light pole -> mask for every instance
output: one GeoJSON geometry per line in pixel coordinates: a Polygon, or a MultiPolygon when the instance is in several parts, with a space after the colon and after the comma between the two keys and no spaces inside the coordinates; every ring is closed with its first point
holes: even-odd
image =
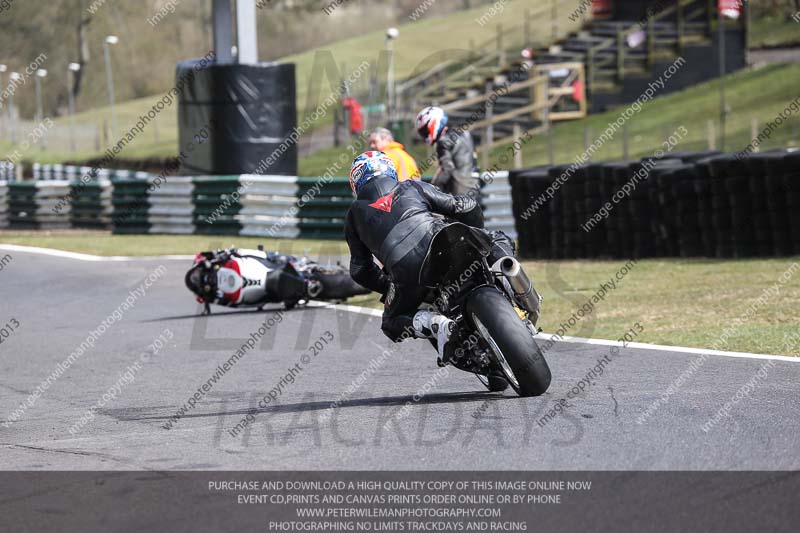
{"type": "Polygon", "coordinates": [[[723,11],[720,5],[717,9],[718,21],[719,75],[720,117],[720,150],[724,152],[726,141],[726,131],[727,107],[725,89],[726,62],[725,39],[726,38],[723,11]]]}
{"type": "Polygon", "coordinates": [[[35,83],[36,101],[37,111],[36,118],[37,126],[44,120],[43,97],[42,85],[43,79],[47,76],[48,72],[46,69],[39,69],[35,71],[35,83]]]}
{"type": "Polygon", "coordinates": [[[387,113],[390,125],[393,119],[395,103],[394,70],[393,48],[392,43],[399,35],[399,29],[391,27],[386,30],[386,49],[388,57],[387,90],[387,113]]]}
{"type": "Polygon", "coordinates": [[[68,66],[68,106],[70,135],[70,145],[72,153],[76,151],[75,133],[74,124],[75,104],[74,83],[76,74],[81,68],[80,64],[72,62],[68,66]]]}
{"type": "Polygon", "coordinates": [[[115,108],[114,87],[110,51],[110,46],[118,43],[119,41],[118,36],[110,35],[105,38],[104,45],[104,53],[107,82],[107,88],[111,110],[111,138],[113,139],[116,134],[116,117],[115,108]]]}
{"type": "MultiPolygon", "coordinates": [[[[7,70],[7,65],[3,64],[0,64],[0,89],[5,89],[3,82],[3,75],[7,70]]],[[[3,119],[2,118],[2,109],[0,109],[0,120],[1,118],[3,127],[0,131],[0,139],[5,132],[5,128],[7,127],[7,120],[3,119]]]]}
{"type": "MultiPolygon", "coordinates": [[[[17,140],[16,135],[17,132],[14,99],[14,91],[10,91],[9,100],[9,126],[11,133],[11,141],[13,145],[16,145],[17,140]]],[[[11,72],[9,77],[10,81],[15,83],[23,79],[19,73],[15,72],[11,72]]]]}
{"type": "MultiPolygon", "coordinates": [[[[35,128],[40,128],[44,118],[43,86],[43,80],[47,75],[48,71],[45,69],[37,69],[35,73],[35,82],[37,106],[37,116],[35,128]]],[[[43,132],[41,139],[41,150],[46,150],[46,134],[43,132]]]]}

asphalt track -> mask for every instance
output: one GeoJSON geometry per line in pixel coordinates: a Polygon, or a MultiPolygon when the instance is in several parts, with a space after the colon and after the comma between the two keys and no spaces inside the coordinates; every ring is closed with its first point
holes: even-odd
{"type": "Polygon", "coordinates": [[[0,421],[6,421],[26,399],[160,264],[164,274],[61,375],[15,422],[0,425],[0,469],[7,470],[434,470],[792,470],[800,468],[800,394],[800,364],[790,360],[710,355],[692,372],[698,353],[559,342],[547,354],[554,380],[546,396],[526,399],[484,392],[475,378],[454,369],[436,374],[435,356],[427,342],[409,341],[394,347],[380,334],[378,317],[341,308],[312,307],[288,312],[181,419],[165,430],[168,420],[274,312],[218,311],[209,318],[197,317],[198,307],[182,284],[187,260],[164,259],[94,262],[15,251],[1,273],[0,326],[15,318],[19,325],[0,346],[0,421]],[[72,435],[69,430],[120,378],[161,334],[171,337],[93,418],[72,435]],[[563,412],[542,424],[537,422],[607,354],[612,362],[563,412]],[[258,407],[259,399],[276,386],[296,362],[303,368],[267,407],[258,407]],[[707,432],[702,427],[749,382],[755,385],[707,432]],[[346,391],[386,348],[391,351],[350,394],[346,391]],[[235,437],[229,432],[254,407],[255,420],[235,437]],[[686,381],[661,404],[654,404],[682,373],[686,381]],[[309,346],[330,335],[335,339],[313,356],[309,346]],[[414,396],[429,383],[427,394],[414,396]]]}

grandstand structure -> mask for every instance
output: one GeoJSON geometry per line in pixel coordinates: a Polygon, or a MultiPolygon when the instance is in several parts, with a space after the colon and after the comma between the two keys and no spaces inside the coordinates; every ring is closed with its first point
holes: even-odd
{"type": "Polygon", "coordinates": [[[400,84],[397,93],[398,120],[409,121],[420,107],[433,104],[442,106],[449,112],[452,126],[470,129],[480,152],[513,142],[518,131],[545,132],[553,121],[580,119],[588,113],[601,112],[615,106],[632,102],[678,58],[684,58],[685,62],[658,94],[676,91],[745,67],[747,32],[747,5],[737,18],[718,17],[716,0],[662,0],[653,4],[632,0],[607,1],[595,2],[594,11],[563,13],[568,5],[562,1],[545,2],[527,12],[522,24],[509,28],[498,27],[496,40],[473,47],[462,61],[448,60],[400,84]],[[552,43],[537,43],[530,40],[531,24],[552,20],[552,43]],[[557,20],[577,16],[584,20],[579,30],[563,35],[559,33],[557,20]]]}

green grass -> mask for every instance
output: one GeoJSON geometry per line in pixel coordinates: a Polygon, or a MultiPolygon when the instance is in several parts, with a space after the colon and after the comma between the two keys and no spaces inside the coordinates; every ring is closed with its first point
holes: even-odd
{"type": "Polygon", "coordinates": [[[767,16],[751,20],[749,43],[750,48],[774,47],[783,46],[795,46],[800,44],[800,23],[794,21],[783,16],[767,16]]]}
{"type": "MultiPolygon", "coordinates": [[[[618,339],[638,322],[645,329],[634,341],[668,345],[708,348],[715,345],[726,330],[734,321],[741,318],[749,307],[795,262],[800,262],[800,257],[750,260],[691,260],[679,259],[638,261],[624,278],[595,308],[593,312],[566,334],[574,336],[611,339],[618,339]]],[[[597,291],[601,283],[607,283],[627,261],[537,261],[524,264],[544,298],[540,327],[551,334],[597,291]]],[[[785,336],[796,334],[800,325],[797,313],[797,302],[800,297],[800,276],[796,272],[765,305],[757,306],[756,314],[737,327],[719,349],[757,353],[800,355],[800,344],[786,345],[785,336]]]]}
{"type": "MultiPolygon", "coordinates": [[[[522,25],[525,9],[538,8],[535,4],[524,2],[506,2],[503,9],[482,26],[476,22],[490,6],[485,4],[466,11],[461,11],[445,16],[422,16],[420,20],[399,25],[400,35],[394,42],[394,59],[396,78],[400,80],[422,72],[450,57],[464,57],[469,49],[471,41],[479,45],[496,37],[498,25],[506,28],[522,25]]],[[[310,91],[313,108],[317,108],[330,93],[339,87],[339,79],[328,79],[335,73],[328,71],[320,83],[310,84],[313,70],[331,66],[322,61],[318,52],[330,51],[335,62],[334,67],[346,74],[352,73],[363,60],[376,66],[381,51],[385,50],[385,28],[375,28],[360,35],[313,50],[281,58],[282,62],[295,62],[296,68],[298,122],[302,121],[310,91]],[[315,67],[315,57],[319,64],[315,67]]],[[[177,103],[165,109],[158,118],[159,137],[157,141],[152,125],[125,148],[120,157],[125,159],[175,156],[178,152],[177,103]]],[[[37,146],[21,153],[23,159],[44,163],[58,163],[68,160],[84,160],[101,155],[104,150],[95,150],[93,136],[91,142],[84,140],[76,153],[70,152],[67,143],[68,119],[60,118],[53,121],[57,124],[51,133],[55,138],[57,129],[60,141],[44,152],[37,146]]],[[[118,127],[122,132],[134,125],[140,114],[145,114],[164,93],[128,101],[117,105],[118,127]]],[[[75,115],[76,125],[89,127],[100,127],[111,118],[109,107],[100,107],[75,115]]],[[[552,30],[549,19],[534,19],[531,29],[533,41],[547,42],[552,30]]],[[[564,15],[578,5],[578,0],[567,0],[559,20],[561,34],[578,27],[564,15]]],[[[13,153],[13,147],[3,139],[0,143],[0,153],[13,153]]],[[[367,88],[370,75],[368,71],[358,80],[365,84],[357,88],[367,88]]],[[[318,121],[317,125],[331,121],[332,109],[318,121]]],[[[506,46],[511,46],[510,37],[506,36],[506,46]]]]}
{"type": "MultiPolygon", "coordinates": [[[[749,260],[639,260],[585,319],[578,322],[567,334],[572,336],[617,339],[639,322],[645,330],[636,337],[637,342],[706,348],[714,345],[728,328],[795,262],[800,262],[800,257],[749,260]]],[[[268,249],[277,249],[285,253],[306,254],[324,261],[347,253],[346,243],[338,241],[296,240],[206,236],[126,236],[97,232],[32,232],[0,231],[0,242],[53,248],[100,255],[138,255],[193,254],[199,251],[229,246],[254,247],[261,242],[268,249]]],[[[609,281],[626,262],[622,261],[532,261],[524,264],[544,299],[540,326],[547,332],[553,333],[598,290],[601,283],[609,281]]],[[[757,308],[753,316],[737,327],[722,349],[758,353],[800,355],[800,344],[786,345],[786,336],[798,333],[797,303],[800,299],[800,275],[796,274],[779,287],[779,293],[757,308]]],[[[377,307],[381,305],[374,295],[349,300],[350,304],[377,307]]]]}
{"type": "Polygon", "coordinates": [[[285,253],[322,255],[338,255],[346,251],[346,245],[340,242],[303,239],[283,239],[231,236],[195,235],[115,235],[104,231],[88,232],[80,230],[71,231],[0,231],[0,243],[42,247],[103,256],[125,255],[132,256],[177,255],[195,254],[200,251],[224,248],[234,245],[241,248],[253,248],[262,243],[266,250],[279,250],[285,253]]]}

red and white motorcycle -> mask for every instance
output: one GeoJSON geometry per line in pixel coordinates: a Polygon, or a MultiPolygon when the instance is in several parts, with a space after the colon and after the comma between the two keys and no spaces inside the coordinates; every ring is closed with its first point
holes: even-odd
{"type": "Polygon", "coordinates": [[[186,287],[197,296],[197,300],[205,305],[204,314],[210,314],[210,303],[232,307],[255,307],[260,309],[267,303],[283,303],[287,310],[299,304],[304,304],[311,300],[342,301],[352,296],[368,294],[369,290],[357,284],[352,280],[346,267],[339,265],[320,265],[306,257],[297,257],[274,252],[266,253],[260,245],[257,250],[232,248],[198,253],[192,266],[185,276],[186,287]]]}

